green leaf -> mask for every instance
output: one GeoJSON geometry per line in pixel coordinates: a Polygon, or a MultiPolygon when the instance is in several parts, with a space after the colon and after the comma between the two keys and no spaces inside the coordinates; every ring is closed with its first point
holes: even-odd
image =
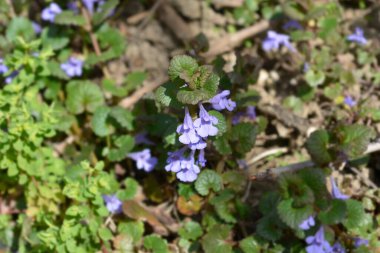
{"type": "Polygon", "coordinates": [[[85,20],[83,16],[75,14],[73,11],[65,10],[67,11],[62,11],[62,12],[55,16],[54,21],[55,24],[64,25],[68,25],[81,26],[85,25],[85,20]]]}
{"type": "Polygon", "coordinates": [[[178,55],[180,56],[176,56],[171,60],[168,72],[168,74],[171,80],[173,80],[179,77],[187,82],[190,82],[191,78],[194,74],[198,67],[196,60],[189,56],[185,55],[178,55]]]}
{"type": "Polygon", "coordinates": [[[118,107],[113,107],[110,112],[110,116],[114,119],[124,128],[125,128],[130,131],[134,129],[133,123],[134,121],[134,117],[132,113],[128,110],[124,108],[120,107],[116,106],[118,107]]]}
{"type": "Polygon", "coordinates": [[[329,133],[325,130],[317,130],[313,132],[312,132],[308,139],[307,140],[306,144],[306,148],[313,161],[318,164],[323,165],[328,164],[332,159],[329,153],[328,147],[329,143],[329,133]]]}
{"type": "Polygon", "coordinates": [[[50,75],[60,79],[63,80],[69,80],[69,78],[66,73],[62,70],[59,63],[55,61],[50,61],[48,65],[47,65],[50,72],[50,75]]]}
{"type": "Polygon", "coordinates": [[[208,195],[211,189],[215,192],[221,191],[222,187],[222,179],[220,175],[219,174],[212,170],[206,169],[201,172],[198,177],[195,183],[195,188],[200,195],[204,196],[208,195]]]}
{"type": "Polygon", "coordinates": [[[178,90],[177,97],[178,101],[179,101],[184,104],[188,104],[195,105],[199,103],[199,102],[208,98],[207,94],[203,91],[199,90],[193,90],[195,91],[189,90],[180,90],[179,92],[178,90]]]}
{"type": "Polygon", "coordinates": [[[145,72],[135,71],[137,72],[132,72],[128,74],[125,80],[126,84],[126,87],[125,87],[127,91],[133,90],[138,87],[142,85],[147,76],[147,73],[145,72]]]}
{"type": "Polygon", "coordinates": [[[245,253],[259,253],[261,252],[260,249],[261,248],[259,244],[255,239],[253,236],[249,236],[239,242],[239,246],[241,250],[245,253]]]}
{"type": "Polygon", "coordinates": [[[124,180],[125,189],[119,192],[117,195],[120,199],[121,200],[126,201],[124,200],[129,200],[133,199],[136,195],[138,190],[139,185],[137,181],[134,179],[129,177],[124,180]]]}
{"type": "Polygon", "coordinates": [[[351,199],[349,199],[344,202],[346,202],[347,210],[347,216],[344,222],[343,221],[344,226],[348,229],[356,229],[360,227],[366,223],[366,214],[364,209],[361,203],[358,201],[351,199]]]}
{"type": "Polygon", "coordinates": [[[210,66],[201,66],[199,67],[198,67],[194,74],[191,77],[191,79],[189,83],[189,86],[192,90],[201,89],[204,85],[206,81],[210,76],[212,73],[212,67],[210,66]]]}
{"type": "Polygon", "coordinates": [[[69,111],[75,114],[79,114],[85,111],[93,112],[100,106],[104,104],[104,100],[102,92],[99,87],[95,84],[89,81],[72,81],[67,84],[67,96],[66,105],[69,111]]]}
{"type": "Polygon", "coordinates": [[[97,26],[101,24],[103,22],[109,17],[112,16],[112,13],[116,8],[119,3],[119,0],[109,0],[99,7],[100,11],[97,11],[93,16],[93,21],[95,26],[97,26]]]}
{"type": "Polygon", "coordinates": [[[207,112],[212,116],[216,117],[218,120],[218,122],[216,126],[218,128],[218,132],[217,136],[220,136],[224,134],[227,130],[227,125],[226,120],[223,114],[217,111],[213,110],[207,112]]]}
{"type": "Polygon", "coordinates": [[[117,137],[117,138],[114,143],[114,145],[118,148],[113,148],[109,150],[108,156],[107,156],[110,161],[120,161],[124,159],[125,159],[126,155],[133,149],[135,143],[133,137],[129,135],[124,135],[117,137]]]}
{"type": "Polygon", "coordinates": [[[266,239],[270,241],[275,241],[281,238],[283,233],[282,230],[281,223],[276,212],[272,212],[268,215],[266,215],[259,220],[257,226],[256,230],[257,234],[266,239]]]}
{"type": "Polygon", "coordinates": [[[113,236],[111,232],[108,228],[103,227],[99,229],[98,232],[100,237],[103,241],[107,241],[112,239],[113,237],[113,236]]]}
{"type": "Polygon", "coordinates": [[[308,187],[313,191],[316,201],[319,201],[326,198],[328,192],[326,186],[325,179],[326,177],[324,173],[321,169],[315,168],[309,168],[301,170],[298,174],[299,176],[303,181],[303,182],[307,184],[308,187]]]}
{"type": "Polygon", "coordinates": [[[127,89],[125,87],[121,86],[117,86],[114,80],[107,79],[103,79],[102,84],[102,86],[105,92],[108,92],[112,94],[113,96],[118,97],[123,97],[127,95],[128,93],[127,89]]]}
{"type": "Polygon", "coordinates": [[[49,26],[45,28],[44,28],[41,34],[42,42],[43,46],[46,48],[51,48],[54,50],[58,50],[64,48],[70,42],[68,34],[64,31],[60,30],[57,26],[49,26]]]}
{"type": "Polygon", "coordinates": [[[236,219],[232,214],[229,205],[229,201],[230,201],[235,197],[234,193],[230,190],[229,191],[228,189],[223,191],[218,195],[212,198],[209,202],[212,206],[213,205],[218,216],[224,221],[228,223],[236,223],[236,219]]]}
{"type": "Polygon", "coordinates": [[[322,71],[318,71],[310,70],[306,73],[305,78],[307,83],[312,87],[316,87],[322,84],[325,80],[325,75],[322,71]]]}
{"type": "Polygon", "coordinates": [[[277,206],[281,199],[281,197],[279,193],[277,192],[266,192],[268,193],[264,193],[260,200],[259,204],[259,208],[260,212],[264,215],[268,213],[268,210],[271,210],[271,212],[275,212],[277,214],[273,208],[275,206],[277,206]]]}
{"type": "Polygon", "coordinates": [[[33,39],[35,36],[35,34],[32,23],[26,18],[22,17],[14,17],[10,22],[7,28],[6,32],[6,36],[9,41],[14,42],[16,41],[18,37],[22,37],[25,41],[29,41],[33,39]]]}
{"type": "Polygon", "coordinates": [[[345,217],[346,213],[346,204],[344,200],[334,199],[333,199],[329,207],[325,210],[320,211],[318,215],[318,217],[324,224],[331,225],[340,223],[345,217]]]}
{"type": "Polygon", "coordinates": [[[186,223],[179,229],[178,234],[183,238],[189,240],[195,241],[200,237],[202,236],[203,232],[202,228],[198,222],[190,221],[186,223]]]}
{"type": "Polygon", "coordinates": [[[181,104],[177,99],[177,89],[178,89],[177,85],[173,82],[168,82],[158,87],[155,93],[155,97],[158,102],[167,107],[181,108],[181,104]]]}
{"type": "Polygon", "coordinates": [[[351,158],[355,158],[363,154],[366,150],[369,143],[371,139],[375,137],[375,133],[372,128],[364,125],[354,124],[356,125],[345,125],[337,128],[337,137],[340,143],[340,148],[351,158]]]}
{"type": "Polygon", "coordinates": [[[243,122],[233,126],[231,134],[231,140],[235,142],[235,147],[237,151],[244,154],[245,153],[250,151],[253,147],[255,143],[256,139],[257,131],[257,127],[254,125],[250,123],[243,122]]]}
{"type": "Polygon", "coordinates": [[[226,135],[224,135],[217,137],[213,143],[214,146],[219,153],[223,155],[227,155],[232,154],[232,149],[228,141],[228,135],[224,134],[226,135]]]}
{"type": "Polygon", "coordinates": [[[144,231],[144,223],[141,221],[130,221],[121,223],[120,224],[118,228],[118,232],[121,234],[125,234],[131,237],[133,241],[135,244],[139,242],[141,239],[143,235],[144,231]]]}
{"type": "Polygon", "coordinates": [[[149,250],[152,250],[153,253],[167,253],[169,252],[167,244],[167,242],[163,239],[155,235],[149,235],[144,238],[144,247],[149,250]]]}
{"type": "Polygon", "coordinates": [[[278,214],[282,221],[290,227],[294,229],[297,229],[302,222],[311,215],[313,214],[313,207],[310,205],[306,205],[302,207],[296,208],[293,205],[293,199],[291,199],[281,200],[277,207],[278,214]]]}
{"type": "Polygon", "coordinates": [[[207,234],[203,237],[201,242],[202,244],[203,250],[207,253],[221,253],[219,252],[228,253],[232,253],[232,245],[228,240],[231,236],[231,229],[229,226],[217,224],[212,227],[207,234]]]}
{"type": "Polygon", "coordinates": [[[229,171],[224,172],[222,176],[224,185],[228,185],[228,188],[233,190],[237,192],[240,192],[244,190],[246,186],[248,180],[247,176],[243,171],[233,170],[229,170],[229,171]]]}
{"type": "Polygon", "coordinates": [[[113,130],[112,126],[108,125],[107,122],[107,118],[111,110],[108,106],[102,106],[97,108],[92,118],[91,122],[91,126],[94,132],[97,136],[104,137],[111,134],[113,130]]]}

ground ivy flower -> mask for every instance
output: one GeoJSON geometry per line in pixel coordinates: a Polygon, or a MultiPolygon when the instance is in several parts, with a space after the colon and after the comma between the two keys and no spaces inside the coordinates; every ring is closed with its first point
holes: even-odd
{"type": "Polygon", "coordinates": [[[333,198],[338,199],[345,200],[349,198],[349,196],[342,194],[337,186],[333,177],[331,175],[330,179],[332,191],[332,194],[333,198]]]}
{"type": "Polygon", "coordinates": [[[187,147],[183,147],[182,149],[172,152],[168,152],[167,165],[165,166],[165,170],[169,172],[169,171],[177,173],[178,172],[181,170],[181,163],[182,161],[186,161],[187,158],[184,155],[185,150],[186,152],[187,147]]]}
{"type": "Polygon", "coordinates": [[[302,26],[298,21],[294,20],[290,20],[284,24],[283,27],[284,30],[291,30],[289,29],[302,30],[303,28],[302,26]]]}
{"type": "Polygon", "coordinates": [[[183,182],[191,182],[195,181],[197,177],[200,172],[200,167],[195,164],[194,155],[195,151],[193,150],[189,156],[188,159],[181,161],[181,169],[176,175],[179,180],[183,182]]]}
{"type": "Polygon", "coordinates": [[[209,101],[214,109],[219,111],[225,109],[229,110],[227,111],[232,111],[234,110],[236,106],[236,102],[232,101],[231,99],[227,99],[227,98],[230,94],[230,91],[228,90],[224,90],[209,100],[209,101]]]}
{"type": "Polygon", "coordinates": [[[197,160],[198,165],[202,166],[200,167],[205,167],[207,160],[205,158],[205,152],[203,148],[202,150],[200,150],[198,157],[198,162],[197,160]]]}
{"type": "Polygon", "coordinates": [[[9,71],[8,67],[4,64],[4,61],[1,57],[0,59],[0,74],[2,75],[9,71]]]}
{"type": "Polygon", "coordinates": [[[303,66],[303,72],[307,73],[306,72],[310,69],[310,64],[306,62],[305,62],[303,66]]]}
{"type": "Polygon", "coordinates": [[[70,57],[67,62],[61,64],[61,68],[69,77],[80,76],[82,75],[83,61],[79,59],[72,57],[70,57]]]}
{"type": "Polygon", "coordinates": [[[363,45],[367,44],[367,40],[364,36],[364,32],[363,31],[360,27],[356,27],[355,30],[356,31],[352,34],[347,36],[347,40],[358,43],[359,45],[363,45]]]}
{"type": "Polygon", "coordinates": [[[34,31],[37,35],[41,33],[42,29],[40,25],[38,23],[34,22],[32,22],[33,29],[34,31]]]}
{"type": "Polygon", "coordinates": [[[354,246],[357,248],[363,245],[368,246],[369,244],[369,240],[364,239],[357,237],[358,238],[354,238],[354,246]]]}
{"type": "Polygon", "coordinates": [[[206,143],[198,134],[195,127],[189,112],[188,108],[186,106],[185,111],[184,123],[178,126],[177,129],[177,133],[180,134],[179,141],[184,144],[188,145],[192,150],[205,148],[207,144],[206,143]]]}
{"type": "Polygon", "coordinates": [[[277,51],[282,44],[284,46],[294,53],[295,49],[291,44],[289,41],[289,36],[284,34],[277,33],[274,31],[268,31],[267,36],[267,38],[262,42],[262,46],[265,51],[270,51],[272,50],[277,51]]]}
{"type": "Polygon", "coordinates": [[[97,1],[99,0],[82,0],[82,1],[84,5],[91,14],[94,12],[94,7],[95,3],[99,2],[97,1]]]}
{"type": "Polygon", "coordinates": [[[140,144],[153,145],[155,144],[147,138],[147,133],[145,132],[141,132],[135,135],[135,143],[136,145],[140,144]]]}
{"type": "Polygon", "coordinates": [[[235,125],[239,123],[243,117],[247,118],[251,120],[255,120],[257,115],[256,116],[256,111],[255,106],[248,106],[245,112],[239,112],[235,114],[232,118],[232,124],[235,125]]]}
{"type": "Polygon", "coordinates": [[[105,201],[106,207],[108,210],[110,212],[114,214],[121,213],[122,211],[122,201],[117,198],[116,195],[103,195],[103,200],[105,201]]]}
{"type": "Polygon", "coordinates": [[[338,242],[335,242],[335,243],[332,248],[331,251],[331,253],[345,253],[346,251],[344,247],[338,242]]]}
{"type": "Polygon", "coordinates": [[[56,15],[61,13],[62,11],[62,9],[57,4],[53,2],[49,6],[44,9],[43,10],[41,16],[42,20],[48,21],[52,23],[53,23],[56,15]]]}
{"type": "Polygon", "coordinates": [[[314,226],[315,225],[315,221],[313,216],[310,216],[302,222],[299,226],[300,229],[303,230],[307,230],[314,226]]]}
{"type": "Polygon", "coordinates": [[[348,106],[350,107],[354,107],[357,103],[351,96],[346,96],[344,99],[344,103],[348,106]]]}
{"type": "Polygon", "coordinates": [[[199,118],[198,118],[194,121],[194,125],[197,133],[200,136],[204,138],[210,136],[216,136],[218,132],[218,130],[214,125],[218,124],[218,119],[214,116],[209,115],[209,114],[205,109],[202,104],[199,104],[200,111],[199,114],[199,118]]]}
{"type": "Polygon", "coordinates": [[[324,235],[324,230],[322,225],[320,228],[314,236],[309,236],[306,238],[306,242],[308,245],[306,248],[307,253],[327,253],[331,251],[331,247],[329,243],[325,240],[324,235]]]}
{"type": "Polygon", "coordinates": [[[138,169],[142,169],[148,172],[152,171],[157,163],[157,158],[153,157],[151,157],[151,153],[150,149],[145,149],[142,151],[130,153],[126,156],[134,160],[138,169]]]}

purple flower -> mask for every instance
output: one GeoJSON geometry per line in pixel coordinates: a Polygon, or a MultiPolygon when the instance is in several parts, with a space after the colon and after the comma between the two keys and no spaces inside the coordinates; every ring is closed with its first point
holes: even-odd
{"type": "Polygon", "coordinates": [[[61,64],[61,68],[69,77],[80,76],[82,75],[83,61],[79,59],[72,57],[70,57],[67,62],[61,64]]]}
{"type": "Polygon", "coordinates": [[[197,118],[194,122],[194,124],[197,134],[201,137],[205,138],[209,136],[216,136],[218,132],[218,130],[214,125],[218,124],[218,119],[214,116],[209,115],[207,111],[205,109],[202,104],[199,104],[200,111],[199,114],[199,118],[197,118]]]}
{"type": "Polygon", "coordinates": [[[331,247],[329,243],[325,240],[324,235],[324,230],[322,225],[320,228],[314,236],[309,236],[306,238],[306,242],[308,245],[306,248],[307,253],[327,253],[331,251],[331,247]]]}
{"type": "Polygon", "coordinates": [[[364,36],[364,32],[363,31],[360,27],[356,27],[355,30],[356,31],[352,34],[347,36],[347,40],[358,43],[359,45],[363,45],[367,44],[367,40],[364,36]]]}
{"type": "Polygon", "coordinates": [[[348,106],[350,107],[354,107],[357,103],[351,96],[346,96],[344,99],[344,103],[348,106]]]}
{"type": "Polygon", "coordinates": [[[181,170],[177,173],[177,177],[180,181],[185,182],[191,182],[195,181],[197,177],[200,172],[200,167],[195,164],[194,155],[195,151],[193,150],[190,155],[186,160],[181,161],[181,170]]]}
{"type": "Polygon", "coordinates": [[[310,216],[302,222],[299,226],[300,229],[303,230],[307,230],[314,226],[315,225],[315,221],[313,216],[310,216]]]}
{"type": "Polygon", "coordinates": [[[229,90],[225,90],[223,91],[212,98],[209,101],[212,105],[214,109],[219,111],[225,109],[229,110],[227,111],[233,111],[236,106],[236,102],[232,101],[231,99],[227,99],[227,96],[231,95],[229,90]]]}
{"type": "MultiPolygon", "coordinates": [[[[4,63],[3,59],[1,57],[0,59],[0,75],[3,75],[9,71],[9,69],[4,63]]],[[[5,83],[8,84],[12,82],[13,78],[17,76],[19,72],[19,71],[15,70],[17,71],[13,71],[12,73],[5,77],[5,83]]]]}
{"type": "Polygon", "coordinates": [[[344,247],[338,242],[335,242],[335,243],[332,248],[330,252],[331,253],[345,253],[346,251],[344,247]]]}
{"type": "Polygon", "coordinates": [[[305,61],[303,68],[303,72],[307,72],[310,68],[310,64],[306,62],[305,61]]]}
{"type": "Polygon", "coordinates": [[[358,238],[354,238],[354,246],[357,248],[363,245],[368,246],[369,244],[369,240],[364,239],[357,237],[358,238]]]}
{"type": "Polygon", "coordinates": [[[302,30],[303,28],[302,26],[298,21],[294,20],[290,20],[284,24],[283,27],[284,30],[291,30],[289,29],[302,30]]]}
{"type": "Polygon", "coordinates": [[[155,144],[147,138],[147,133],[145,132],[141,132],[137,134],[136,134],[135,139],[135,143],[136,145],[140,144],[153,145],[155,144]]]}
{"type": "Polygon", "coordinates": [[[337,186],[333,177],[331,175],[330,179],[332,190],[332,195],[334,199],[338,199],[345,200],[349,198],[349,196],[342,194],[337,186]]]}
{"type": "Polygon", "coordinates": [[[169,171],[177,173],[178,172],[181,170],[181,162],[186,160],[187,159],[184,155],[185,150],[186,152],[187,146],[186,146],[181,149],[173,152],[168,152],[167,166],[166,164],[165,169],[165,170],[169,172],[169,171]]]}
{"type": "Polygon", "coordinates": [[[94,6],[97,1],[98,3],[98,0],[82,0],[82,1],[84,5],[91,14],[94,12],[94,6]]]}
{"type": "Polygon", "coordinates": [[[232,124],[235,125],[239,123],[242,117],[245,117],[251,120],[255,120],[257,115],[256,116],[255,106],[249,106],[246,108],[246,112],[239,112],[235,114],[232,118],[232,124]]]}
{"type": "Polygon", "coordinates": [[[200,167],[205,167],[207,160],[205,158],[205,152],[203,148],[202,150],[200,150],[198,157],[198,162],[197,160],[198,165],[202,166],[200,167]]]}
{"type": "Polygon", "coordinates": [[[262,42],[262,46],[265,51],[269,51],[273,50],[276,51],[279,49],[280,45],[282,45],[288,48],[288,49],[293,52],[295,51],[295,49],[291,44],[289,41],[289,36],[287,35],[277,33],[274,31],[268,31],[267,36],[267,38],[262,42]]]}
{"type": "Polygon", "coordinates": [[[53,23],[56,15],[61,13],[62,11],[62,9],[57,4],[53,2],[49,6],[44,9],[43,10],[41,16],[42,20],[48,21],[52,23],[53,23]]]}
{"type": "Polygon", "coordinates": [[[188,109],[186,106],[185,111],[184,123],[178,126],[177,129],[177,133],[181,134],[179,138],[179,141],[184,144],[188,145],[192,150],[205,148],[207,144],[206,143],[198,134],[196,130],[193,122],[188,109]]]}
{"type": "Polygon", "coordinates": [[[117,195],[103,195],[103,198],[106,204],[106,206],[109,212],[116,214],[117,213],[121,213],[122,211],[122,205],[123,203],[115,196],[117,195]]]}
{"type": "Polygon", "coordinates": [[[78,13],[79,11],[77,4],[74,0],[73,2],[71,2],[67,3],[67,8],[75,13],[78,13]]]}
{"type": "Polygon", "coordinates": [[[134,160],[138,169],[143,169],[147,172],[148,172],[152,171],[157,163],[157,158],[153,157],[151,157],[151,153],[149,149],[145,149],[142,151],[131,153],[130,153],[126,156],[134,160]]]}
{"type": "Polygon", "coordinates": [[[1,58],[0,59],[0,74],[2,75],[8,72],[9,71],[8,67],[4,64],[4,60],[1,58]]]}
{"type": "Polygon", "coordinates": [[[36,22],[32,22],[32,24],[34,31],[36,34],[40,34],[42,30],[41,26],[37,23],[36,22]]]}

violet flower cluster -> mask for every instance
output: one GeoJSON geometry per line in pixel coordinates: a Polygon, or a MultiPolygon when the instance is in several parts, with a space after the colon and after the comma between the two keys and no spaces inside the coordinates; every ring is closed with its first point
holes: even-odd
{"type": "Polygon", "coordinates": [[[52,23],[54,22],[55,16],[61,13],[62,11],[62,10],[59,6],[59,5],[53,2],[49,5],[49,6],[42,10],[42,12],[41,16],[42,20],[48,21],[52,23]]]}
{"type": "MultiPolygon", "coordinates": [[[[179,180],[183,182],[194,182],[200,172],[200,167],[204,167],[206,164],[205,151],[203,150],[207,147],[206,139],[210,136],[216,136],[218,132],[217,126],[218,120],[215,116],[210,115],[201,103],[199,105],[199,117],[194,120],[192,118],[187,107],[185,107],[185,115],[183,123],[177,127],[177,132],[179,135],[179,141],[186,146],[176,151],[168,153],[167,164],[165,168],[166,171],[174,172],[179,180]],[[195,161],[195,154],[198,149],[198,159],[195,161]]],[[[214,109],[219,110],[228,109],[226,110],[231,111],[236,107],[236,103],[227,97],[230,95],[230,91],[224,90],[209,100],[209,101],[214,109]]]]}
{"type": "Polygon", "coordinates": [[[82,74],[83,65],[83,61],[79,59],[74,57],[70,57],[66,62],[61,64],[60,66],[63,71],[70,77],[81,76],[82,74]]]}
{"type": "Polygon", "coordinates": [[[274,31],[270,30],[267,34],[267,38],[262,42],[262,46],[265,52],[266,51],[277,51],[280,47],[281,45],[287,48],[289,51],[294,52],[296,51],[294,47],[292,45],[289,40],[289,36],[287,35],[278,33],[274,31]]]}

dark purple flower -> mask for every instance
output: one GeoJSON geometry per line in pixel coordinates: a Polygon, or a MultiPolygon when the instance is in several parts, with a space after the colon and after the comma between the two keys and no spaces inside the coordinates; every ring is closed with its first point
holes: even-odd
{"type": "Polygon", "coordinates": [[[201,149],[198,156],[198,160],[197,162],[199,166],[204,167],[205,167],[207,160],[205,158],[205,153],[204,149],[201,149]]]}
{"type": "Polygon", "coordinates": [[[354,107],[357,103],[351,96],[346,96],[344,99],[344,103],[348,106],[350,107],[354,107]]]}
{"type": "Polygon", "coordinates": [[[67,3],[67,8],[75,13],[78,13],[79,11],[77,4],[74,0],[73,2],[71,2],[67,3]]]}
{"type": "Polygon", "coordinates": [[[42,29],[40,25],[38,23],[34,22],[32,22],[32,24],[34,31],[37,35],[41,33],[42,29]]]}
{"type": "Polygon", "coordinates": [[[315,221],[313,216],[310,216],[302,222],[299,226],[300,229],[303,230],[307,230],[314,226],[315,225],[315,221]]]}
{"type": "Polygon", "coordinates": [[[298,21],[294,20],[290,20],[284,24],[283,27],[284,30],[291,30],[289,29],[302,30],[303,28],[302,26],[298,21]]]}
{"type": "Polygon", "coordinates": [[[70,57],[67,62],[61,64],[61,68],[69,77],[80,76],[82,75],[83,61],[79,59],[72,57],[70,57]]]}
{"type": "Polygon", "coordinates": [[[363,45],[367,44],[367,40],[364,36],[364,32],[363,31],[360,27],[356,27],[355,30],[356,31],[352,34],[347,36],[347,40],[358,43],[359,45],[363,45]]]}
{"type": "Polygon", "coordinates": [[[223,91],[212,98],[209,101],[214,109],[219,111],[225,109],[229,110],[227,111],[233,111],[236,106],[236,102],[232,101],[231,99],[227,99],[227,96],[231,95],[229,90],[225,90],[223,91]]]}
{"type": "Polygon", "coordinates": [[[349,196],[342,194],[337,186],[333,177],[331,175],[330,179],[332,190],[332,195],[334,199],[339,199],[344,200],[349,199],[349,196]]]}
{"type": "Polygon", "coordinates": [[[202,104],[199,104],[200,111],[199,114],[199,118],[197,118],[194,122],[194,124],[197,134],[202,137],[205,138],[209,136],[216,136],[218,132],[218,130],[214,125],[218,124],[218,120],[216,117],[209,115],[209,114],[205,109],[202,104]]]}
{"type": "Polygon", "coordinates": [[[284,46],[294,53],[295,49],[291,44],[289,41],[289,36],[287,35],[277,33],[274,31],[268,31],[267,36],[267,38],[262,42],[262,46],[265,51],[270,51],[272,50],[277,51],[282,44],[284,46]]]}
{"type": "Polygon", "coordinates": [[[62,9],[57,4],[53,2],[49,6],[44,9],[43,10],[41,16],[42,20],[48,21],[52,23],[53,23],[56,15],[61,13],[62,11],[62,9]]]}
{"type": "Polygon", "coordinates": [[[207,144],[206,143],[198,134],[195,127],[189,112],[188,108],[186,106],[185,111],[184,123],[178,126],[177,129],[177,133],[181,134],[179,138],[179,141],[184,144],[188,145],[192,150],[205,148],[207,144]]]}
{"type": "Polygon", "coordinates": [[[332,248],[330,252],[331,253],[345,253],[346,251],[344,247],[338,242],[335,242],[335,243],[332,248]]]}
{"type": "Polygon", "coordinates": [[[256,119],[256,115],[255,106],[248,106],[245,112],[241,112],[235,113],[235,114],[232,118],[232,124],[234,125],[238,124],[241,120],[241,118],[247,118],[251,120],[255,120],[256,119]]]}
{"type": "Polygon", "coordinates": [[[109,212],[116,214],[122,212],[122,205],[123,203],[115,196],[117,195],[103,195],[103,198],[105,202],[107,208],[109,212]]]}
{"type": "Polygon", "coordinates": [[[354,238],[354,246],[357,248],[363,245],[368,246],[369,244],[369,240],[364,239],[357,237],[358,238],[354,238]]]}
{"type": "Polygon", "coordinates": [[[185,182],[191,182],[195,181],[197,177],[200,172],[200,167],[195,164],[194,155],[195,152],[194,149],[186,160],[181,161],[181,170],[177,173],[177,177],[180,181],[185,182]]]}
{"type": "Polygon", "coordinates": [[[153,145],[155,144],[147,138],[147,133],[145,132],[141,132],[135,135],[135,143],[136,145],[140,144],[153,145]]]}
{"type": "Polygon", "coordinates": [[[130,153],[126,156],[134,160],[138,169],[143,169],[147,172],[148,172],[152,171],[157,163],[157,158],[153,157],[151,157],[151,153],[149,149],[145,149],[142,151],[131,153],[130,153]]]}
{"type": "Polygon", "coordinates": [[[309,236],[306,238],[306,242],[308,245],[306,248],[307,253],[328,253],[331,251],[331,247],[328,241],[325,240],[324,235],[324,230],[322,225],[320,228],[314,236],[309,236]]]}

